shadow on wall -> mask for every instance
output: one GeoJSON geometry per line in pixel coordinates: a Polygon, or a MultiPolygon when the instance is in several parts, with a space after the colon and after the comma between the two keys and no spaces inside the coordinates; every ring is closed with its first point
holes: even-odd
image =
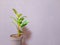
{"type": "Polygon", "coordinates": [[[31,34],[32,34],[30,30],[26,27],[24,27],[23,30],[24,35],[22,41],[22,45],[28,45],[26,41],[27,41],[31,38],[31,34]]]}

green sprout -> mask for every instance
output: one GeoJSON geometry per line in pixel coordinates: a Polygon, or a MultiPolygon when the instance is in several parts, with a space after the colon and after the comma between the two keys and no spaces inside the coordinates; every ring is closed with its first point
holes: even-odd
{"type": "Polygon", "coordinates": [[[17,25],[17,30],[18,34],[17,32],[18,36],[19,36],[23,33],[22,28],[26,26],[29,22],[30,21],[26,20],[25,19],[26,16],[24,16],[20,13],[18,13],[16,9],[12,9],[16,16],[17,17],[12,17],[14,21],[17,25]]]}

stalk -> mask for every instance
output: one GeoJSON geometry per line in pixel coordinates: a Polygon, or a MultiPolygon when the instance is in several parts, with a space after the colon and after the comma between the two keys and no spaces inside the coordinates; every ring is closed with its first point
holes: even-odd
{"type": "Polygon", "coordinates": [[[20,30],[22,30],[19,24],[18,27],[18,36],[20,37],[22,33],[22,31],[20,30]]]}

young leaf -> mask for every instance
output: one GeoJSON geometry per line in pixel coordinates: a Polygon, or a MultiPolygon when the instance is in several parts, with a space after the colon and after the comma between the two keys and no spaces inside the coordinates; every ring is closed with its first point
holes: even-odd
{"type": "Polygon", "coordinates": [[[20,24],[23,22],[24,18],[25,17],[21,17],[20,20],[20,24]]]}
{"type": "Polygon", "coordinates": [[[14,21],[15,22],[17,23],[17,19],[15,19],[15,18],[11,16],[11,17],[14,21]]]}
{"type": "Polygon", "coordinates": [[[19,18],[17,19],[18,23],[22,24],[21,23],[23,22],[24,18],[24,17],[19,18]]]}
{"type": "Polygon", "coordinates": [[[20,19],[19,17],[20,21],[20,25],[22,23],[26,16],[22,16],[20,19]]]}
{"type": "Polygon", "coordinates": [[[21,27],[27,26],[26,25],[30,22],[26,20],[24,20],[26,21],[22,22],[21,27]]]}
{"type": "Polygon", "coordinates": [[[17,15],[18,14],[16,10],[16,9],[13,8],[14,13],[17,15]]]}
{"type": "Polygon", "coordinates": [[[21,13],[17,15],[18,17],[19,18],[23,15],[21,13]]]}

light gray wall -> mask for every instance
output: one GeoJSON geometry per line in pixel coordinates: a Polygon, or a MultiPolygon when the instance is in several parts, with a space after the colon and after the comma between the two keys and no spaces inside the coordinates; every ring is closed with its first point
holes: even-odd
{"type": "Polygon", "coordinates": [[[28,45],[60,45],[60,0],[0,0],[0,45],[11,45],[9,36],[11,35],[9,34],[16,33],[16,29],[15,25],[12,24],[12,19],[10,19],[10,15],[11,17],[13,15],[14,17],[14,14],[12,10],[12,8],[14,8],[18,10],[18,12],[20,12],[24,14],[22,15],[26,15],[30,21],[30,24],[29,22],[28,27],[32,34],[30,39],[29,40],[28,42],[27,40],[28,45]]]}

